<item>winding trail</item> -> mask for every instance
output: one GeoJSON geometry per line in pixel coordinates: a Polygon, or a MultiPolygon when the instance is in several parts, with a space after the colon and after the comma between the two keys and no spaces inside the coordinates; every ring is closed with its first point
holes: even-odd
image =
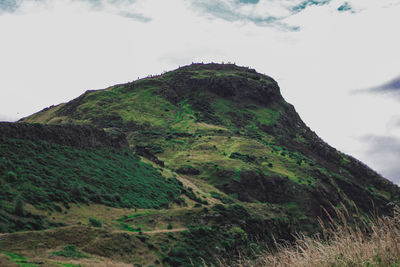
{"type": "MultiPolygon", "coordinates": [[[[188,228],[176,228],[174,229],[163,229],[148,231],[142,231],[142,234],[156,234],[161,233],[178,232],[182,232],[188,230],[188,228]]],[[[112,231],[112,233],[124,233],[135,234],[139,234],[139,232],[128,231],[124,230],[115,230],[117,231],[112,231]]]]}
{"type": "Polygon", "coordinates": [[[152,234],[162,233],[175,232],[180,232],[188,230],[188,228],[177,228],[175,229],[164,229],[149,231],[143,231],[143,233],[152,234]]]}

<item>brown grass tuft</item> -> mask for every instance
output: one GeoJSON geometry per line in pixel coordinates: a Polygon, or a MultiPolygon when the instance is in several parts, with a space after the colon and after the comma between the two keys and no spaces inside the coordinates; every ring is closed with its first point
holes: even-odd
{"type": "MultiPolygon", "coordinates": [[[[365,229],[365,225],[351,226],[347,223],[345,213],[336,210],[338,216],[342,222],[337,224],[332,218],[327,227],[320,221],[324,233],[322,237],[318,236],[310,237],[302,235],[298,235],[294,244],[276,244],[277,248],[277,252],[273,253],[265,253],[251,260],[244,258],[239,259],[234,266],[240,267],[247,266],[272,266],[281,267],[285,266],[308,267],[339,266],[347,267],[354,266],[372,266],[377,267],[396,266],[400,266],[400,208],[396,208],[393,217],[376,217],[368,223],[367,232],[360,229],[365,229]]],[[[221,267],[228,265],[221,263],[221,267]]]]}

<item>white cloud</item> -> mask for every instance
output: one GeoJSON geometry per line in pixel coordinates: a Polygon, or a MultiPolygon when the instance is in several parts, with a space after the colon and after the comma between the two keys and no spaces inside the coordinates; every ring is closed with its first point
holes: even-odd
{"type": "MultiPolygon", "coordinates": [[[[387,124],[391,117],[400,115],[397,111],[399,103],[393,99],[370,95],[349,95],[350,90],[378,85],[400,75],[400,39],[398,33],[400,1],[380,0],[333,0],[323,5],[311,5],[292,16],[292,8],[304,1],[261,0],[254,4],[240,4],[235,0],[219,0],[233,17],[224,17],[207,8],[213,2],[206,0],[197,1],[191,0],[124,0],[112,1],[44,0],[40,1],[24,0],[18,10],[4,12],[0,17],[0,113],[13,118],[26,116],[47,106],[70,100],[88,89],[104,88],[113,84],[125,82],[195,62],[234,62],[240,65],[250,66],[277,79],[284,97],[294,105],[307,124],[332,145],[363,160],[379,171],[384,167],[376,165],[359,141],[359,137],[366,135],[387,136],[387,124]],[[258,22],[270,16],[278,18],[280,25],[299,26],[300,32],[286,31],[276,23],[268,26],[258,22]],[[337,11],[347,1],[355,13],[337,11]]],[[[400,137],[397,133],[391,133],[391,137],[400,137]]]]}
{"type": "Polygon", "coordinates": [[[391,136],[365,135],[360,140],[365,146],[365,153],[369,153],[369,159],[375,168],[380,169],[381,174],[392,179],[395,183],[400,184],[400,167],[399,163],[400,153],[400,138],[396,138],[391,136]]]}
{"type": "Polygon", "coordinates": [[[19,117],[18,114],[15,114],[15,116],[6,115],[0,114],[0,122],[13,122],[17,121],[19,117]]]}

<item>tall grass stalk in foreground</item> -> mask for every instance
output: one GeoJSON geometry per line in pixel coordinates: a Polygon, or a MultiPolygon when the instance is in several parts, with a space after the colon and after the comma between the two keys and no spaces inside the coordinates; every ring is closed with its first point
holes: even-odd
{"type": "MultiPolygon", "coordinates": [[[[352,226],[347,223],[346,217],[343,212],[335,210],[342,222],[338,223],[331,219],[329,225],[325,225],[321,220],[320,223],[323,229],[323,236],[319,236],[309,237],[302,235],[297,236],[294,244],[276,244],[278,250],[273,253],[266,252],[258,256],[254,259],[240,259],[233,265],[238,267],[247,266],[305,266],[309,267],[334,266],[349,266],[400,267],[400,208],[395,208],[393,217],[374,217],[367,225],[360,225],[352,226]]],[[[221,266],[229,266],[222,261],[221,261],[221,266]]]]}

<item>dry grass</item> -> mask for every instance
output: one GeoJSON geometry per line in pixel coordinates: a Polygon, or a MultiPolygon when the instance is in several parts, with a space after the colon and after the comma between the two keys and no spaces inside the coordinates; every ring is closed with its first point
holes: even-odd
{"type": "MultiPolygon", "coordinates": [[[[400,208],[396,208],[393,217],[383,217],[371,219],[366,231],[360,230],[367,225],[361,225],[353,227],[348,225],[344,213],[337,211],[338,216],[341,218],[342,223],[338,223],[331,220],[328,226],[320,222],[324,232],[322,236],[309,237],[302,235],[298,235],[294,244],[276,244],[277,248],[277,252],[273,253],[265,253],[256,257],[256,259],[250,260],[245,258],[239,259],[234,266],[240,267],[245,266],[282,266],[311,267],[334,266],[374,266],[379,267],[396,266],[400,266],[400,208]]],[[[228,265],[221,263],[222,267],[228,265]]]]}

